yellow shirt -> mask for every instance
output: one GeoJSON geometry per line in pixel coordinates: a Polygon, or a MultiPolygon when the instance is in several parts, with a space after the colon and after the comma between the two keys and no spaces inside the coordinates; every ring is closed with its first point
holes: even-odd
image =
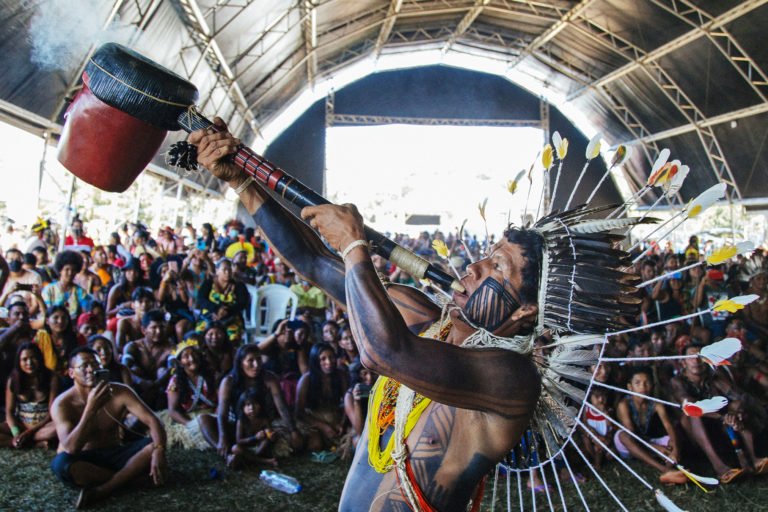
{"type": "Polygon", "coordinates": [[[45,367],[52,371],[57,372],[58,359],[55,348],[48,332],[44,329],[40,329],[36,334],[35,338],[35,342],[40,349],[43,355],[45,367]]]}

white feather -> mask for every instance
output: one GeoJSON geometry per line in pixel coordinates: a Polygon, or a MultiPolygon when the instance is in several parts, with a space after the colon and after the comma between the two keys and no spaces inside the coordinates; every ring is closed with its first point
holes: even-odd
{"type": "Polygon", "coordinates": [[[717,412],[728,405],[728,399],[721,396],[716,396],[714,397],[694,402],[689,402],[685,399],[682,405],[682,409],[685,414],[692,417],[699,417],[705,414],[717,412]]]}
{"type": "Polygon", "coordinates": [[[596,133],[592,138],[588,144],[585,153],[587,160],[591,160],[597,157],[600,152],[602,134],[596,133]]]}
{"type": "Polygon", "coordinates": [[[677,173],[668,184],[667,189],[665,193],[668,198],[674,196],[680,189],[690,170],[688,165],[683,165],[677,173]]]}
{"type": "Polygon", "coordinates": [[[599,220],[585,221],[570,227],[570,231],[577,233],[597,233],[620,229],[624,229],[635,224],[637,219],[631,218],[625,218],[623,219],[603,219],[599,220]]]}
{"type": "Polygon", "coordinates": [[[755,247],[754,243],[750,241],[744,241],[736,244],[737,252],[737,254],[743,254],[747,252],[754,251],[755,247]]]}
{"type": "Polygon", "coordinates": [[[550,348],[558,346],[562,346],[583,347],[606,343],[605,336],[597,334],[587,334],[585,335],[579,335],[565,336],[557,338],[550,344],[539,348],[550,348]]]}
{"type": "Polygon", "coordinates": [[[591,382],[592,374],[582,369],[570,365],[554,364],[550,364],[550,370],[554,372],[561,377],[577,382],[588,384],[591,382]]]}
{"type": "Polygon", "coordinates": [[[716,478],[706,477],[701,476],[693,473],[688,470],[682,466],[678,464],[677,468],[682,471],[690,478],[692,478],[701,483],[705,485],[712,486],[717,486],[721,483],[716,478]]]}
{"type": "Polygon", "coordinates": [[[729,299],[731,301],[741,305],[747,305],[761,298],[760,296],[755,294],[748,294],[750,295],[737,296],[729,299]]]}
{"type": "Polygon", "coordinates": [[[651,172],[651,176],[662,167],[666,164],[671,152],[668,148],[664,148],[659,154],[653,166],[651,172]]]}
{"type": "Polygon", "coordinates": [[[742,345],[740,340],[736,338],[730,337],[711,344],[702,348],[700,352],[699,356],[704,359],[710,364],[714,366],[717,366],[729,359],[736,353],[742,349],[742,345]]]}
{"type": "Polygon", "coordinates": [[[707,209],[718,200],[724,197],[727,185],[723,181],[711,187],[700,194],[695,198],[687,208],[688,216],[690,217],[694,217],[707,209]]]}
{"type": "Polygon", "coordinates": [[[656,489],[655,492],[655,496],[658,503],[668,512],[687,512],[680,508],[673,502],[660,490],[656,489]]]}
{"type": "Polygon", "coordinates": [[[550,358],[550,364],[566,364],[582,366],[589,366],[597,363],[598,359],[597,353],[592,350],[560,350],[555,352],[554,352],[550,358]]]}

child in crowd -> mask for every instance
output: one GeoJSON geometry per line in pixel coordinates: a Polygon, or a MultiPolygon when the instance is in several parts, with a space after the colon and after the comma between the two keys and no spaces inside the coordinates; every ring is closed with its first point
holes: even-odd
{"type": "MultiPolygon", "coordinates": [[[[278,463],[273,450],[276,442],[281,441],[285,444],[283,437],[278,435],[271,425],[270,421],[265,411],[264,396],[256,388],[251,388],[241,395],[237,406],[238,418],[236,425],[236,441],[227,460],[227,465],[235,469],[245,466],[258,465],[276,467],[278,463]]],[[[280,446],[284,450],[286,446],[280,446]]]]}
{"type": "MultiPolygon", "coordinates": [[[[594,437],[590,436],[587,432],[581,431],[581,438],[584,449],[590,461],[596,469],[600,469],[606,457],[606,452],[603,445],[610,447],[611,441],[615,428],[606,415],[612,416],[613,410],[609,404],[609,392],[604,388],[593,386],[589,395],[589,405],[584,408],[583,421],[587,426],[593,435],[599,439],[602,445],[596,441],[594,437]]],[[[611,454],[607,454],[609,459],[611,454]]]]}

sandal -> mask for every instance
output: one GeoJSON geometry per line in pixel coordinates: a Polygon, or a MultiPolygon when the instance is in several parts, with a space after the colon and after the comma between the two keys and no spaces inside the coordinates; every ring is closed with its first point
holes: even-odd
{"type": "Polygon", "coordinates": [[[740,468],[731,468],[726,472],[718,477],[721,484],[728,484],[732,482],[739,477],[744,473],[744,469],[740,468]]]}

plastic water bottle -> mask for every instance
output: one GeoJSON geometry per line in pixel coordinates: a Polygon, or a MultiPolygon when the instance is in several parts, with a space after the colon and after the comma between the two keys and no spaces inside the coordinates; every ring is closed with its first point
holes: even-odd
{"type": "Polygon", "coordinates": [[[299,492],[302,488],[301,484],[294,478],[284,474],[269,470],[263,470],[260,474],[259,479],[274,489],[289,494],[294,494],[299,492]]]}

